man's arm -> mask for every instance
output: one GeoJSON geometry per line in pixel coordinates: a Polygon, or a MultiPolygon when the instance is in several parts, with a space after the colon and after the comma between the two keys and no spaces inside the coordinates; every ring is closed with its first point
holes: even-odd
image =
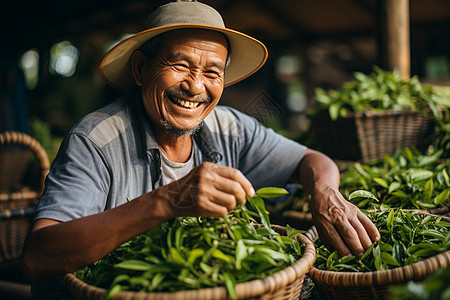
{"type": "Polygon", "coordinates": [[[140,234],[145,232],[167,220],[180,216],[196,216],[215,217],[224,216],[238,204],[244,203],[246,195],[254,196],[254,191],[252,185],[239,170],[210,163],[204,163],[194,169],[185,177],[177,181],[145,194],[125,204],[104,212],[66,222],[61,222],[49,219],[39,219],[33,225],[25,244],[22,256],[22,270],[29,279],[35,281],[54,274],[62,274],[75,271],[101,258],[125,242],[140,234]]]}
{"type": "Polygon", "coordinates": [[[49,219],[39,219],[35,221],[29,234],[22,255],[22,269],[27,277],[31,280],[38,280],[50,275],[72,272],[101,258],[128,240],[166,220],[164,208],[160,200],[154,198],[159,196],[148,193],[130,202],[105,212],[66,222],[61,222],[49,219]],[[149,200],[153,205],[148,205],[149,200]]]}
{"type": "Polygon", "coordinates": [[[317,229],[322,242],[330,249],[337,249],[340,255],[355,255],[360,257],[369,246],[380,238],[380,234],[374,225],[356,206],[345,200],[339,191],[340,176],[338,167],[329,157],[315,150],[308,149],[299,164],[297,168],[293,173],[290,180],[301,184],[307,193],[311,195],[311,211],[313,218],[313,222],[317,229]]]}

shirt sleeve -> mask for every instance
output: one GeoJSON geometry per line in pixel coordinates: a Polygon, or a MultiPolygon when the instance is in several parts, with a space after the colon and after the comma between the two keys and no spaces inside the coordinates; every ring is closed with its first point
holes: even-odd
{"type": "Polygon", "coordinates": [[[234,112],[237,118],[237,126],[239,129],[239,137],[238,144],[240,156],[239,159],[239,168],[252,183],[256,189],[263,187],[272,186],[281,187],[285,185],[288,179],[301,160],[306,150],[305,146],[300,144],[277,133],[271,129],[263,126],[255,119],[237,111],[234,112]]]}
{"type": "Polygon", "coordinates": [[[44,218],[48,218],[60,221],[67,221],[104,211],[107,199],[111,177],[105,159],[98,147],[89,140],[86,136],[80,134],[70,133],[63,141],[58,152],[57,156],[53,162],[49,173],[46,179],[46,185],[42,196],[38,204],[36,211],[35,219],[44,218]]]}

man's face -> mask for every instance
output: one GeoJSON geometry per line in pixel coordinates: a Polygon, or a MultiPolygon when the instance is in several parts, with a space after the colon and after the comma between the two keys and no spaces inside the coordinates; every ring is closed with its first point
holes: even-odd
{"type": "Polygon", "coordinates": [[[155,58],[145,70],[142,83],[142,95],[145,108],[154,125],[157,132],[162,133],[167,126],[182,132],[187,132],[196,128],[218,103],[224,87],[224,73],[227,54],[227,43],[225,37],[219,33],[211,31],[194,29],[170,31],[163,38],[162,48],[157,54],[155,58]],[[161,122],[166,123],[164,127],[161,122]]]}

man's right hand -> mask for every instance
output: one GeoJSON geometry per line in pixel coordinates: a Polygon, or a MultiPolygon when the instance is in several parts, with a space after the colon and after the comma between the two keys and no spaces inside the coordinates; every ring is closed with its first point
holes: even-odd
{"type": "Polygon", "coordinates": [[[195,168],[186,176],[161,188],[167,193],[169,205],[169,210],[173,217],[184,216],[193,216],[218,217],[227,215],[236,205],[245,203],[246,195],[253,197],[255,193],[253,186],[247,178],[238,170],[230,167],[222,166],[213,163],[205,162],[195,168]]]}

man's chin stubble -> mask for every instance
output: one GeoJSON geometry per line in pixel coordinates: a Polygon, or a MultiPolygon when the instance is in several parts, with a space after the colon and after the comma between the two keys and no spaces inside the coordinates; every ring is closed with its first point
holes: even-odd
{"type": "Polygon", "coordinates": [[[186,135],[193,135],[203,126],[204,122],[205,121],[201,121],[195,128],[183,130],[184,129],[179,129],[174,127],[165,120],[160,120],[160,122],[164,127],[167,133],[169,133],[175,136],[176,137],[180,137],[186,135]]]}

